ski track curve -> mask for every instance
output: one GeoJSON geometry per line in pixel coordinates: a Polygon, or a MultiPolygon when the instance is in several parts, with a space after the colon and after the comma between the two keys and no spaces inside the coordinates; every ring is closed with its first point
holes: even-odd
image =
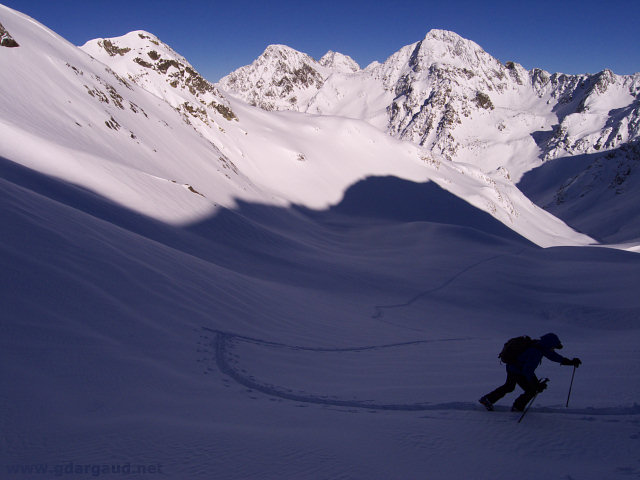
{"type": "MultiPolygon", "coordinates": [[[[297,394],[282,390],[273,385],[261,383],[245,373],[239,371],[232,366],[228,360],[229,351],[233,342],[238,340],[264,346],[293,350],[316,352],[352,352],[402,347],[427,343],[460,341],[469,340],[469,338],[454,338],[430,340],[421,340],[381,345],[364,346],[348,348],[331,348],[290,345],[236,334],[207,327],[201,327],[205,331],[215,335],[212,345],[215,351],[214,358],[215,364],[220,372],[242,386],[269,396],[302,403],[372,410],[393,411],[484,411],[484,407],[475,402],[415,403],[411,404],[379,403],[367,401],[334,399],[324,396],[297,394]]],[[[570,408],[558,407],[532,407],[529,411],[539,413],[580,415],[585,416],[613,416],[640,415],[640,404],[635,403],[631,406],[570,408]]],[[[496,412],[509,412],[509,407],[495,406],[496,412]]]]}

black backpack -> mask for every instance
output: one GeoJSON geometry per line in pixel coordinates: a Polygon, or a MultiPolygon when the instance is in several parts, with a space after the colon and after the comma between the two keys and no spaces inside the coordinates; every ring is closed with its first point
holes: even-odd
{"type": "Polygon", "coordinates": [[[509,365],[516,364],[518,358],[524,351],[533,346],[534,342],[529,336],[520,336],[512,338],[505,343],[503,349],[498,355],[499,359],[504,363],[509,365]]]}

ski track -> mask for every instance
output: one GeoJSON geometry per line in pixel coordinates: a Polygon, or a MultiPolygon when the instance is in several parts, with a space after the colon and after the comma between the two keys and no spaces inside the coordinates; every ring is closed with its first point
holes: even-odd
{"type": "MultiPolygon", "coordinates": [[[[455,338],[428,340],[420,340],[382,345],[364,346],[348,348],[329,348],[300,346],[268,341],[218,330],[207,327],[201,327],[206,331],[215,335],[214,339],[211,344],[215,352],[214,358],[216,366],[220,372],[244,387],[270,396],[302,403],[373,410],[392,411],[484,411],[484,407],[475,402],[448,402],[433,404],[428,402],[411,404],[377,403],[369,401],[347,400],[336,399],[325,396],[295,394],[280,389],[275,385],[261,383],[257,380],[250,376],[248,372],[243,373],[234,368],[228,360],[229,352],[233,347],[233,342],[242,341],[264,346],[293,350],[316,352],[350,352],[367,351],[391,348],[400,348],[413,345],[440,342],[465,341],[469,338],[455,338]]],[[[635,403],[631,406],[571,408],[560,407],[532,407],[529,412],[555,414],[564,414],[588,416],[617,416],[640,415],[640,404],[635,403]]],[[[495,406],[495,412],[509,412],[509,407],[495,406]]]]}
{"type": "Polygon", "coordinates": [[[379,319],[383,317],[383,309],[395,309],[408,307],[420,299],[445,288],[451,284],[460,277],[481,265],[492,261],[498,258],[510,255],[519,256],[524,250],[523,248],[514,254],[510,253],[505,253],[492,256],[478,261],[466,267],[455,274],[441,284],[435,287],[419,293],[404,303],[384,305],[378,305],[374,306],[374,312],[370,318],[379,319]]]}

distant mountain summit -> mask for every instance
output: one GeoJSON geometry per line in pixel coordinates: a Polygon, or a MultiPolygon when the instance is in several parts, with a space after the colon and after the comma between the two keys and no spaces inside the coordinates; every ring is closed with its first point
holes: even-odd
{"type": "Polygon", "coordinates": [[[360,66],[349,56],[333,51],[328,51],[319,61],[320,65],[331,69],[336,72],[345,73],[354,73],[360,71],[360,66]]]}
{"type": "Polygon", "coordinates": [[[639,137],[640,74],[619,76],[607,70],[594,75],[551,74],[540,69],[527,70],[515,62],[501,63],[475,43],[447,30],[430,30],[423,40],[402,48],[383,63],[375,62],[363,70],[348,57],[331,51],[319,61],[285,46],[271,46],[254,62],[231,73],[220,81],[220,87],[252,104],[267,110],[290,110],[314,113],[339,115],[366,120],[395,137],[411,141],[442,154],[447,158],[469,161],[490,169],[502,166],[509,168],[516,178],[542,160],[615,148],[639,137]],[[531,150],[537,151],[533,161],[521,166],[508,161],[486,160],[487,154],[496,144],[517,144],[531,157],[531,150]]]}
{"type": "Polygon", "coordinates": [[[187,60],[153,34],[142,30],[131,32],[123,36],[109,39],[96,39],[87,42],[80,48],[95,58],[110,66],[118,75],[136,84],[167,102],[182,114],[185,119],[200,131],[206,133],[208,126],[235,119],[235,114],[219,89],[200,75],[187,60]]]}
{"type": "Polygon", "coordinates": [[[304,111],[311,97],[321,89],[326,79],[332,71],[328,59],[326,67],[308,55],[283,45],[270,45],[265,50],[252,64],[241,68],[222,79],[218,84],[224,89],[236,93],[247,102],[266,110],[283,110],[304,111]]]}

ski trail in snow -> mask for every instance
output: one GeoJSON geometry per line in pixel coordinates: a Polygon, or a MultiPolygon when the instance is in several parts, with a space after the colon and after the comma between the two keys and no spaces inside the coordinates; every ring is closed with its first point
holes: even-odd
{"type": "MultiPolygon", "coordinates": [[[[215,335],[212,345],[215,351],[214,360],[219,371],[242,386],[269,396],[297,402],[330,406],[388,411],[484,411],[484,407],[476,402],[406,403],[377,403],[371,400],[349,400],[329,397],[330,392],[326,395],[296,393],[273,384],[262,383],[247,372],[234,368],[229,360],[232,343],[237,340],[267,347],[313,352],[354,352],[403,347],[420,344],[470,340],[466,338],[456,338],[414,341],[380,345],[345,348],[328,348],[291,345],[235,334],[206,327],[201,328],[206,331],[215,335]]],[[[631,406],[570,408],[559,406],[540,406],[531,408],[531,413],[562,414],[590,416],[613,416],[640,415],[640,404],[635,403],[631,406]]],[[[495,406],[496,412],[509,412],[509,408],[505,406],[495,406]]]]}
{"type": "Polygon", "coordinates": [[[351,352],[382,349],[430,343],[468,340],[471,338],[450,338],[425,340],[421,340],[379,345],[342,348],[311,347],[292,345],[259,339],[205,327],[201,327],[204,330],[229,339],[236,339],[259,345],[275,347],[295,350],[317,352],[351,352]]]}
{"type": "Polygon", "coordinates": [[[483,264],[508,255],[520,255],[524,250],[523,248],[516,253],[499,254],[483,259],[468,266],[458,272],[441,284],[435,287],[420,293],[411,298],[406,302],[397,304],[379,305],[374,306],[374,312],[371,318],[378,319],[382,318],[383,314],[383,309],[394,309],[407,307],[414,303],[420,299],[445,288],[462,276],[475,268],[483,264]]]}
{"type": "Polygon", "coordinates": [[[459,339],[425,340],[382,345],[347,348],[321,348],[294,346],[242,336],[203,327],[203,329],[216,335],[213,344],[215,351],[215,363],[219,370],[239,384],[250,389],[275,397],[305,403],[375,410],[404,411],[419,411],[433,409],[426,403],[402,404],[391,403],[379,404],[370,401],[344,400],[309,394],[298,394],[281,389],[274,385],[261,383],[247,374],[234,369],[227,359],[231,342],[235,340],[241,340],[265,346],[316,352],[351,352],[408,346],[417,344],[447,341],[464,340],[459,339]]]}

